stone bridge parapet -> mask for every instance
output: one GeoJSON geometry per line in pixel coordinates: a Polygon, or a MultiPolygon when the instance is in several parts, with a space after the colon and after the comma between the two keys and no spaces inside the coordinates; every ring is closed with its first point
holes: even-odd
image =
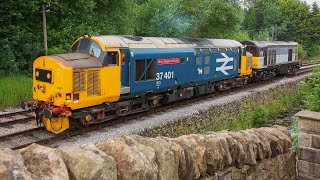
{"type": "Polygon", "coordinates": [[[291,148],[292,144],[291,137],[286,127],[276,126],[272,128],[267,127],[256,129],[251,129],[240,131],[232,131],[210,132],[205,135],[197,134],[186,135],[175,138],[159,137],[155,138],[151,138],[134,135],[121,136],[113,139],[108,139],[94,145],[74,146],[67,147],[51,148],[34,144],[21,150],[0,149],[0,179],[107,179],[111,180],[116,179],[140,180],[147,179],[171,180],[180,179],[186,180],[199,179],[275,179],[295,179],[296,175],[295,160],[295,154],[291,148]]]}

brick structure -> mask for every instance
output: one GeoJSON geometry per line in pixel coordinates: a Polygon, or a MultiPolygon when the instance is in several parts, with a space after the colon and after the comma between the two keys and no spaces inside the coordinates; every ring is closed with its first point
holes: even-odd
{"type": "Polygon", "coordinates": [[[298,123],[299,133],[299,148],[297,166],[297,170],[299,179],[309,179],[311,180],[316,179],[320,179],[320,112],[301,111],[295,115],[299,117],[298,123]]]}

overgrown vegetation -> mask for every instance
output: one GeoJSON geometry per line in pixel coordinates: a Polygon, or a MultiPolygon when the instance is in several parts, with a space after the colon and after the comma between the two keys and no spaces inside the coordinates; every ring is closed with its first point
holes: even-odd
{"type": "Polygon", "coordinates": [[[43,43],[41,4],[49,4],[47,15],[48,42],[49,54],[67,52],[71,44],[80,36],[84,34],[103,34],[107,35],[114,34],[149,36],[213,38],[227,38],[239,40],[275,40],[296,41],[303,45],[300,49],[301,58],[307,56],[315,56],[320,54],[320,14],[318,5],[314,3],[312,6],[298,0],[213,0],[209,1],[187,0],[119,0],[115,1],[107,0],[80,0],[76,1],[70,0],[9,0],[0,2],[0,21],[1,25],[0,34],[0,47],[1,51],[0,62],[0,73],[16,72],[31,73],[31,67],[34,59],[44,54],[43,43]]]}
{"type": "MultiPolygon", "coordinates": [[[[177,137],[184,134],[199,133],[205,134],[209,131],[232,130],[238,130],[252,128],[257,128],[269,124],[271,124],[276,120],[286,115],[291,115],[303,109],[307,109],[313,111],[320,112],[320,68],[315,67],[312,76],[306,81],[302,81],[299,83],[289,83],[271,90],[268,92],[257,94],[250,98],[246,99],[227,110],[223,110],[222,113],[217,113],[217,115],[208,117],[204,114],[193,116],[175,123],[169,124],[162,127],[156,127],[144,133],[144,135],[153,137],[162,135],[163,136],[177,137]]],[[[298,147],[298,126],[296,120],[291,127],[293,138],[293,146],[296,150],[298,147]]],[[[215,109],[211,111],[216,111],[215,109]]]]}
{"type": "Polygon", "coordinates": [[[197,117],[181,121],[161,127],[152,129],[144,134],[144,135],[153,137],[161,135],[175,137],[185,134],[196,133],[202,133],[204,134],[208,131],[233,130],[237,130],[260,127],[267,124],[272,124],[273,121],[287,113],[299,111],[302,107],[301,94],[299,93],[300,89],[297,85],[297,83],[289,83],[289,84],[278,87],[267,92],[258,94],[241,102],[238,109],[234,109],[234,111],[225,111],[217,116],[215,117],[209,117],[201,120],[197,117]]]}
{"type": "Polygon", "coordinates": [[[305,105],[308,110],[313,111],[320,112],[320,71],[319,67],[314,67],[314,70],[312,76],[305,82],[301,82],[300,87],[301,85],[301,89],[300,93],[302,97],[302,99],[305,105]]]}
{"type": "Polygon", "coordinates": [[[272,124],[273,121],[279,117],[281,117],[285,114],[292,111],[297,112],[301,107],[301,99],[299,89],[295,83],[289,83],[289,84],[276,88],[265,94],[260,94],[256,95],[255,100],[251,101],[245,100],[241,105],[239,114],[235,117],[232,117],[223,124],[213,129],[216,131],[228,129],[231,130],[236,130],[260,127],[267,124],[272,124]]]}
{"type": "Polygon", "coordinates": [[[9,76],[1,76],[0,81],[0,109],[4,108],[8,106],[14,106],[19,105],[19,102],[24,99],[31,99],[32,97],[32,78],[25,75],[11,75],[9,76]]]}
{"type": "MultiPolygon", "coordinates": [[[[311,111],[320,112],[320,71],[319,67],[315,66],[311,77],[309,77],[307,81],[304,81],[299,84],[300,89],[299,93],[300,95],[305,109],[307,109],[311,111]]],[[[291,128],[293,140],[293,146],[296,152],[298,149],[298,124],[297,120],[296,120],[291,128]]]]}

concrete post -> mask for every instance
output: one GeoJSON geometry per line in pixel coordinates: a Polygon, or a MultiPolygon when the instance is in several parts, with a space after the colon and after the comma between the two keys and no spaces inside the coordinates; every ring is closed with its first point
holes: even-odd
{"type": "Polygon", "coordinates": [[[301,111],[295,115],[299,117],[298,124],[298,131],[299,135],[298,136],[299,148],[297,166],[298,179],[309,179],[311,180],[320,178],[320,112],[301,111]]]}

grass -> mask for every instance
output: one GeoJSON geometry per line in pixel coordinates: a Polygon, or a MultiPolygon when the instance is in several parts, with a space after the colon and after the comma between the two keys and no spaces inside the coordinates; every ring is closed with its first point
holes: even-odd
{"type": "MultiPolygon", "coordinates": [[[[238,130],[252,128],[257,128],[268,124],[272,124],[276,119],[281,118],[286,114],[295,113],[302,109],[302,104],[301,95],[299,92],[299,87],[297,83],[289,83],[289,84],[281,86],[267,92],[257,94],[238,103],[234,106],[217,114],[215,114],[208,116],[204,113],[194,117],[189,117],[178,122],[155,128],[144,132],[143,135],[151,137],[162,136],[177,137],[186,134],[196,133],[205,134],[209,131],[234,130],[238,130]]],[[[211,109],[213,110],[207,110],[212,112],[217,110],[211,109]]]]}
{"type": "Polygon", "coordinates": [[[320,61],[320,55],[316,56],[310,57],[308,57],[302,61],[306,62],[313,62],[320,61]]]}
{"type": "Polygon", "coordinates": [[[280,118],[285,114],[289,113],[292,111],[296,111],[300,110],[302,106],[302,102],[298,87],[296,83],[291,83],[281,86],[263,94],[257,94],[254,101],[246,100],[243,102],[241,104],[240,110],[237,116],[227,119],[225,122],[213,129],[214,131],[225,130],[225,129],[232,130],[238,130],[252,128],[257,128],[263,126],[267,124],[271,124],[275,119],[280,118]]]}
{"type": "Polygon", "coordinates": [[[0,75],[0,109],[2,109],[9,106],[18,106],[20,101],[24,99],[31,99],[32,97],[32,78],[25,75],[0,75]]]}

